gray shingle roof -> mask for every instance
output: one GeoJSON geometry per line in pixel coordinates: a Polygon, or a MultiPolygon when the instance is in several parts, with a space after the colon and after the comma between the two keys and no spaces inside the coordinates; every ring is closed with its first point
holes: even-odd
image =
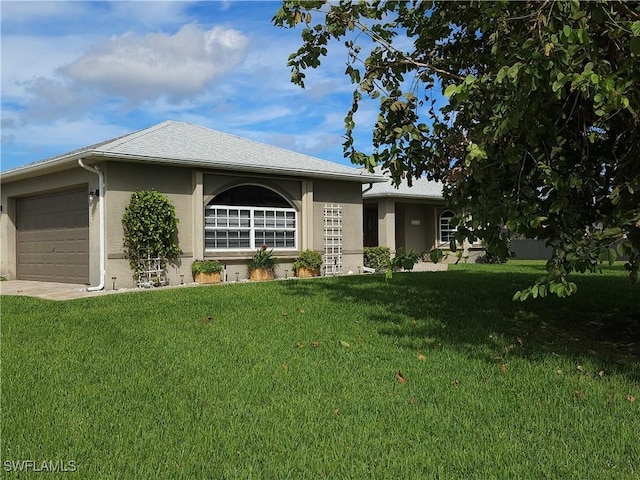
{"type": "Polygon", "coordinates": [[[286,175],[348,180],[364,183],[385,181],[381,176],[367,173],[361,169],[357,169],[228,134],[184,122],[167,121],[151,127],[113,139],[89,146],[55,157],[4,172],[3,177],[12,177],[35,168],[41,169],[51,166],[76,162],[78,158],[99,156],[109,158],[140,162],[159,163],[258,173],[272,173],[286,175]]]}
{"type": "Polygon", "coordinates": [[[443,186],[441,182],[431,181],[423,177],[413,180],[411,188],[403,181],[397,188],[392,184],[392,180],[388,172],[383,172],[382,167],[375,167],[375,174],[384,175],[388,180],[383,183],[374,183],[371,189],[364,188],[363,198],[397,197],[402,198],[425,199],[443,200],[443,186]]]}

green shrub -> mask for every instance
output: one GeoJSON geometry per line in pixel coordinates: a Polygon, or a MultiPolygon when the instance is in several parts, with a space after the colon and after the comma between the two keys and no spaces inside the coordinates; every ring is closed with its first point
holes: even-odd
{"type": "Polygon", "coordinates": [[[122,221],[124,233],[124,247],[125,255],[129,259],[131,268],[137,273],[143,260],[147,258],[160,258],[162,262],[162,267],[166,268],[166,261],[176,260],[181,251],[177,242],[177,220],[173,204],[163,195],[153,190],[133,192],[129,205],[125,210],[122,221]]]}
{"type": "Polygon", "coordinates": [[[194,276],[198,273],[214,273],[223,271],[223,265],[217,260],[213,259],[211,260],[197,260],[192,263],[191,271],[194,276]]]}
{"type": "Polygon", "coordinates": [[[366,267],[375,269],[377,271],[382,271],[386,270],[390,263],[391,257],[390,251],[389,247],[379,246],[375,247],[364,247],[364,266],[366,267]]]}
{"type": "Polygon", "coordinates": [[[429,252],[429,257],[431,261],[435,264],[439,263],[444,258],[444,254],[442,250],[440,249],[434,249],[429,252]]]}
{"type": "Polygon", "coordinates": [[[295,260],[292,266],[294,271],[296,271],[300,268],[305,268],[311,270],[319,270],[322,265],[322,255],[316,251],[310,250],[303,250],[300,254],[295,260]]]}
{"type": "Polygon", "coordinates": [[[273,249],[267,250],[267,246],[263,244],[260,249],[258,249],[255,255],[249,260],[248,264],[248,268],[249,272],[260,269],[270,271],[275,274],[275,269],[278,264],[278,260],[274,256],[273,249]]]}
{"type": "Polygon", "coordinates": [[[412,270],[415,264],[419,260],[420,256],[412,247],[406,254],[400,247],[396,253],[395,257],[391,262],[391,268],[397,269],[412,270]]]}

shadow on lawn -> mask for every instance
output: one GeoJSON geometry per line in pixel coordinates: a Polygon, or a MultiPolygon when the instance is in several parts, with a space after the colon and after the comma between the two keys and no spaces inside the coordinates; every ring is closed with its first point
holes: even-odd
{"type": "Polygon", "coordinates": [[[399,273],[386,283],[382,275],[347,277],[299,282],[287,282],[280,285],[296,294],[311,296],[317,293],[325,293],[335,302],[377,307],[371,320],[380,323],[379,334],[395,337],[400,346],[415,349],[428,349],[445,343],[473,354],[469,346],[478,346],[477,353],[492,362],[496,362],[496,352],[515,344],[512,354],[534,359],[551,353],[580,359],[590,357],[604,363],[608,369],[617,371],[638,380],[640,375],[640,287],[630,287],[625,277],[610,275],[586,275],[573,278],[578,286],[578,293],[566,299],[548,298],[515,303],[511,300],[515,291],[532,284],[541,272],[530,268],[531,273],[514,273],[497,270],[481,271],[466,269],[437,273],[399,273]]]}

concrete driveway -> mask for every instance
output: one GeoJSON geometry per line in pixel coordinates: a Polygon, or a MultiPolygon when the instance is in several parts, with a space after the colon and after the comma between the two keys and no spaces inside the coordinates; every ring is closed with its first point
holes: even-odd
{"type": "Polygon", "coordinates": [[[115,291],[87,292],[87,285],[81,284],[60,283],[35,281],[13,280],[9,280],[0,282],[0,295],[12,295],[36,297],[51,300],[65,300],[104,295],[110,293],[118,293],[115,291]]]}

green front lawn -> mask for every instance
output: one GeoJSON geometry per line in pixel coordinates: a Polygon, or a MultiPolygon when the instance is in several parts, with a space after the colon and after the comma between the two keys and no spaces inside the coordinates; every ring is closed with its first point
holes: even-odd
{"type": "MultiPolygon", "coordinates": [[[[2,297],[1,460],[2,475],[13,479],[8,463],[25,460],[75,462],[76,473],[46,474],[47,478],[179,479],[206,478],[429,478],[474,479],[557,478],[640,478],[640,326],[640,287],[628,287],[622,268],[612,268],[603,275],[577,276],[578,294],[571,298],[512,303],[513,292],[531,283],[541,272],[539,264],[510,264],[506,266],[459,266],[448,272],[395,274],[389,283],[380,275],[167,289],[55,303],[22,297],[2,297]]],[[[18,478],[42,477],[31,469],[18,478]]]]}

